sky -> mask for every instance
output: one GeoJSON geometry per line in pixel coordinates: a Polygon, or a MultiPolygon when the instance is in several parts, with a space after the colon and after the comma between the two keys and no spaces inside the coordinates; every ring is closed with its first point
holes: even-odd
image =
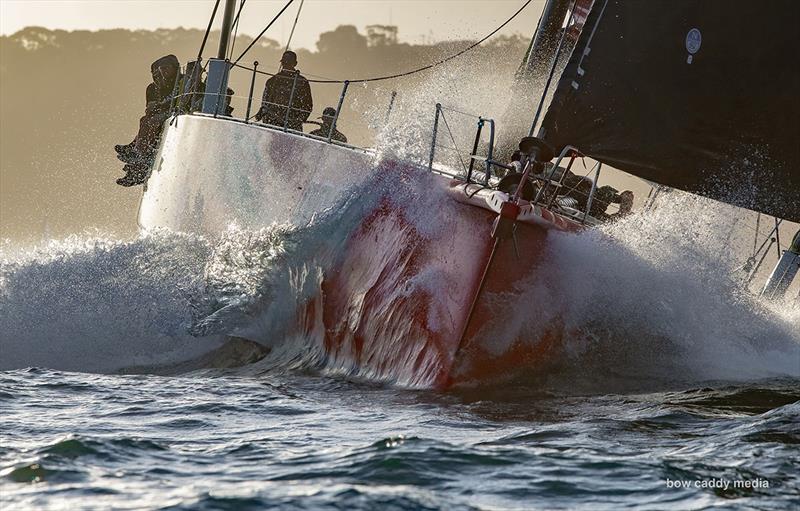
{"type": "MultiPolygon", "coordinates": [[[[305,0],[292,43],[292,47],[314,49],[318,34],[344,24],[356,25],[363,34],[366,24],[398,25],[400,41],[411,43],[482,37],[507,20],[526,0],[305,0]]],[[[178,27],[206,29],[215,0],[0,0],[0,34],[11,34],[26,26],[41,26],[46,28],[72,30],[80,29],[93,30],[117,28],[138,29],[174,28],[178,27]]],[[[239,29],[240,33],[256,35],[285,4],[286,0],[246,0],[239,29]]],[[[530,36],[534,31],[545,0],[534,0],[523,12],[503,30],[501,34],[521,33],[530,36]]],[[[296,0],[265,36],[284,43],[290,32],[300,1],[296,0]]],[[[214,28],[220,27],[222,5],[214,28]]]]}

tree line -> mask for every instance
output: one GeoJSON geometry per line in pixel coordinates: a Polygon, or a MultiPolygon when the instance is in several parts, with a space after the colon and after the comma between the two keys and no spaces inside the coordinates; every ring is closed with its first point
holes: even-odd
{"type": "MultiPolygon", "coordinates": [[[[122,166],[115,158],[113,144],[130,142],[144,107],[144,90],[150,79],[150,62],[167,53],[176,54],[183,64],[196,58],[204,31],[193,29],[70,31],[28,27],[12,35],[0,37],[0,225],[0,238],[40,238],[45,231],[57,236],[91,227],[121,234],[134,233],[138,195],[113,184],[122,166]]],[[[371,26],[364,35],[352,26],[339,26],[334,30],[320,34],[315,49],[297,49],[300,70],[309,78],[347,79],[395,73],[430,63],[463,47],[471,41],[450,41],[427,45],[399,43],[395,26],[371,26]]],[[[431,77],[422,73],[368,88],[354,88],[352,101],[343,112],[343,129],[349,129],[357,143],[370,143],[368,112],[388,99],[389,91],[418,85],[431,77]]],[[[470,58],[476,66],[473,72],[507,77],[512,76],[529,42],[523,36],[500,36],[475,49],[470,58]]],[[[240,62],[250,67],[257,59],[261,70],[276,73],[283,46],[275,40],[263,37],[240,62]]],[[[250,83],[250,74],[239,69],[232,74],[232,86],[236,91],[234,116],[243,116],[250,83]]],[[[340,85],[313,85],[316,118],[325,106],[336,105],[340,85]]],[[[234,57],[253,41],[249,35],[238,35],[233,46],[234,57]]],[[[216,50],[219,33],[212,31],[203,57],[211,57],[216,50]]],[[[255,88],[256,105],[266,77],[259,76],[255,88]]]]}

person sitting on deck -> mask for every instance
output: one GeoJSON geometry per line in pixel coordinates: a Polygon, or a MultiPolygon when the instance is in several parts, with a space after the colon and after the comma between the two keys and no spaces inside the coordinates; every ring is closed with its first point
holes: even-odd
{"type": "Polygon", "coordinates": [[[225,110],[224,115],[231,118],[234,110],[234,107],[231,106],[231,102],[235,92],[232,88],[227,88],[225,99],[225,110]]]}
{"type": "Polygon", "coordinates": [[[327,107],[320,118],[322,121],[319,128],[309,133],[312,135],[328,139],[329,135],[331,139],[343,143],[347,143],[347,137],[332,125],[337,113],[336,109],[332,107],[327,107]]]}
{"type": "Polygon", "coordinates": [[[628,190],[621,192],[607,184],[598,188],[593,199],[590,215],[602,221],[616,220],[627,215],[631,212],[633,206],[634,196],[633,192],[628,190]],[[607,214],[606,210],[611,203],[619,204],[619,209],[617,213],[607,214]]]}
{"type": "Polygon", "coordinates": [[[180,113],[189,113],[201,110],[203,101],[205,96],[205,81],[202,77],[203,70],[198,61],[189,61],[186,66],[186,71],[178,91],[178,95],[177,107],[180,113]]]}
{"type": "Polygon", "coordinates": [[[279,73],[267,80],[262,98],[262,104],[256,115],[256,120],[269,124],[279,126],[286,126],[290,129],[301,131],[313,108],[312,94],[308,80],[300,74],[296,68],[297,62],[297,55],[292,51],[285,51],[281,59],[281,69],[279,73]]]}
{"type": "MultiPolygon", "coordinates": [[[[589,214],[598,220],[605,221],[621,218],[631,212],[634,196],[632,191],[626,191],[620,192],[616,189],[608,185],[598,187],[595,191],[589,214]],[[605,211],[611,203],[620,204],[619,212],[610,214],[605,211]]],[[[576,208],[581,211],[586,211],[589,197],[592,191],[592,180],[584,176],[579,176],[564,168],[563,187],[563,194],[559,197],[568,197],[574,200],[576,208]]]]}
{"type": "Polygon", "coordinates": [[[115,149],[118,154],[118,158],[127,164],[124,169],[127,174],[122,178],[118,179],[117,183],[123,186],[130,186],[143,183],[145,178],[147,169],[156,149],[162,132],[164,123],[169,116],[173,105],[173,93],[181,78],[179,61],[175,55],[167,55],[156,60],[151,66],[151,73],[154,81],[149,84],[146,90],[146,106],[144,116],[140,118],[138,133],[130,144],[122,145],[116,145],[115,149]]]}

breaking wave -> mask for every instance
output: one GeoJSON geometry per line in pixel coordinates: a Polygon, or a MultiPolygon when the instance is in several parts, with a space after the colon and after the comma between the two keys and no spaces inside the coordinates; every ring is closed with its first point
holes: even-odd
{"type": "Polygon", "coordinates": [[[52,242],[32,252],[3,257],[0,269],[0,369],[38,366],[77,371],[112,372],[128,365],[144,365],[156,362],[168,363],[198,355],[221,344],[222,337],[194,338],[186,330],[191,321],[191,310],[187,297],[202,286],[205,263],[212,250],[203,240],[188,236],[160,233],[128,241],[73,236],[62,241],[52,242]]]}
{"type": "MultiPolygon", "coordinates": [[[[218,350],[230,336],[256,340],[269,355],[236,371],[253,374],[300,367],[327,368],[322,326],[311,321],[297,332],[296,322],[309,320],[298,313],[303,304],[320,297],[322,281],[343,242],[382,194],[378,189],[360,189],[304,227],[276,225],[253,232],[232,229],[217,239],[155,231],[127,241],[75,236],[20,255],[5,248],[0,265],[0,370],[35,366],[86,372],[152,371],[172,365],[176,372],[218,366],[203,356],[218,350]],[[199,365],[180,365],[198,359],[205,361],[199,365]]],[[[556,320],[565,326],[564,348],[549,378],[578,390],[711,380],[737,380],[800,375],[800,312],[797,307],[764,305],[745,292],[720,254],[727,241],[728,212],[714,213],[709,201],[688,196],[672,197],[670,204],[582,234],[552,234],[547,263],[532,281],[519,283],[524,295],[508,305],[514,311],[490,341],[493,353],[502,353],[515,338],[537,339],[537,330],[556,320]]],[[[411,197],[403,205],[422,231],[447,226],[430,226],[422,209],[431,207],[411,197]]],[[[421,383],[408,374],[393,374],[393,381],[421,383]]],[[[370,375],[368,368],[348,367],[351,375],[370,375]]],[[[366,342],[390,344],[399,340],[375,338],[366,342]]],[[[406,183],[409,190],[425,183],[406,183]]]]}
{"type": "MultiPolygon", "coordinates": [[[[569,384],[587,389],[621,387],[653,388],[672,383],[719,380],[744,381],[783,376],[800,377],[800,307],[796,304],[763,302],[746,289],[737,267],[743,259],[735,246],[739,224],[734,208],[708,199],[675,191],[652,211],[635,214],[623,220],[575,235],[557,233],[551,237],[548,261],[533,281],[523,284],[527,289],[520,302],[549,304],[544,313],[558,316],[568,337],[556,379],[557,385],[569,384]]],[[[535,331],[542,315],[531,322],[523,321],[512,328],[535,331]]],[[[512,332],[504,332],[503,338],[513,338],[512,332]]]]}

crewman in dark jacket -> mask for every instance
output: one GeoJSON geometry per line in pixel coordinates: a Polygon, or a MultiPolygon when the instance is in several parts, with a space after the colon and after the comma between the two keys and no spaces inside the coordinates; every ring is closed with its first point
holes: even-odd
{"type": "Polygon", "coordinates": [[[336,109],[332,107],[325,108],[321,117],[322,122],[319,128],[309,133],[313,135],[326,138],[331,134],[331,139],[337,141],[344,143],[347,143],[347,139],[345,135],[333,127],[333,122],[336,117],[336,109]],[[332,135],[331,132],[332,127],[333,128],[332,135]]]}
{"type": "Polygon", "coordinates": [[[115,146],[119,159],[126,163],[124,170],[127,174],[122,178],[118,179],[117,183],[123,186],[130,186],[143,183],[146,176],[146,172],[160,138],[164,123],[169,116],[173,105],[173,93],[181,78],[179,61],[175,55],[167,55],[156,60],[151,66],[151,73],[154,81],[149,84],[146,90],[146,103],[145,114],[140,120],[138,133],[132,142],[128,144],[115,146]]]}
{"type": "Polygon", "coordinates": [[[621,192],[607,184],[596,189],[590,213],[590,215],[602,221],[622,218],[630,213],[633,206],[634,196],[633,192],[628,190],[621,192]],[[607,213],[606,210],[610,204],[619,204],[619,209],[617,213],[607,213]]]}
{"type": "Polygon", "coordinates": [[[225,110],[224,115],[228,117],[232,117],[234,109],[234,107],[230,105],[235,93],[234,89],[227,88],[224,105],[225,105],[225,110]]]}
{"type": "Polygon", "coordinates": [[[281,59],[281,69],[279,73],[267,80],[262,98],[262,105],[255,118],[267,124],[282,126],[286,123],[288,128],[299,131],[303,130],[303,124],[308,118],[313,108],[312,94],[308,80],[300,74],[296,68],[297,62],[297,55],[291,51],[285,51],[281,59]],[[287,120],[287,108],[291,97],[291,104],[287,120]]]}
{"type": "Polygon", "coordinates": [[[205,96],[205,82],[202,76],[202,67],[198,61],[189,61],[186,66],[186,71],[180,86],[178,106],[180,113],[189,113],[201,110],[203,101],[205,96]]]}

